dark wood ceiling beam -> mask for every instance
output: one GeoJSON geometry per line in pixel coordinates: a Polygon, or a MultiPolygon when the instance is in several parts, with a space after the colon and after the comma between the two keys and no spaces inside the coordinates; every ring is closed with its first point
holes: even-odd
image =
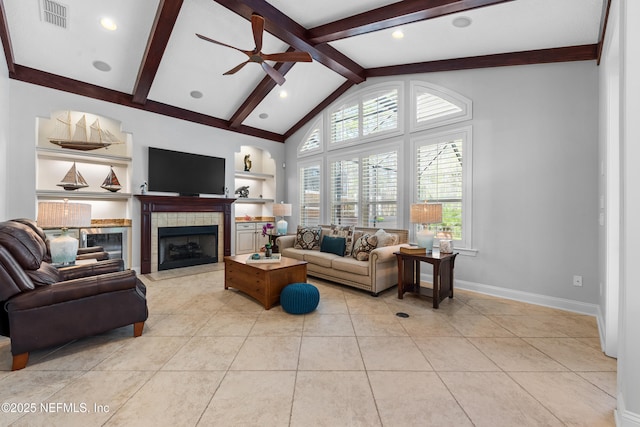
{"type": "Polygon", "coordinates": [[[606,35],[606,32],[611,4],[611,0],[607,0],[607,1],[603,3],[603,7],[601,20],[599,34],[598,42],[597,59],[597,65],[600,65],[602,52],[603,51],[604,43],[606,35]]]}
{"type": "Polygon", "coordinates": [[[10,38],[8,24],[3,0],[0,0],[0,37],[4,50],[7,66],[9,73],[15,73],[15,65],[13,53],[11,40],[10,38]]]}
{"type": "Polygon", "coordinates": [[[143,105],[132,101],[130,94],[113,90],[57,75],[15,64],[15,72],[10,74],[10,78],[28,83],[46,87],[128,107],[159,114],[196,123],[221,129],[278,142],[284,142],[283,135],[247,126],[241,126],[234,128],[230,127],[228,121],[218,118],[153,101],[148,101],[143,105]]]}
{"type": "Polygon", "coordinates": [[[133,95],[133,102],[141,104],[145,103],[156,75],[165,50],[182,6],[184,0],[161,0],[156,15],[150,34],[134,88],[133,95]]]}
{"type": "Polygon", "coordinates": [[[365,74],[367,78],[408,74],[488,68],[495,67],[562,62],[597,60],[597,44],[586,45],[516,52],[452,59],[427,62],[390,66],[367,69],[365,74]]]}
{"type": "Polygon", "coordinates": [[[265,30],[293,47],[297,50],[309,52],[314,59],[356,84],[364,81],[364,70],[361,66],[330,46],[323,46],[322,50],[316,48],[314,43],[306,38],[307,30],[264,0],[212,0],[250,21],[253,12],[260,14],[265,18],[265,30]]]}
{"type": "Polygon", "coordinates": [[[319,26],[308,30],[308,39],[314,44],[324,43],[407,24],[492,5],[508,2],[514,0],[405,0],[319,26]]]}
{"type": "MultiPolygon", "coordinates": [[[[234,128],[239,127],[244,120],[251,114],[264,99],[276,86],[276,82],[269,76],[265,76],[262,80],[233,115],[229,121],[229,125],[234,128]]],[[[288,63],[278,63],[274,65],[274,68],[280,72],[283,76],[287,74],[290,69],[296,64],[288,61],[288,63]]],[[[286,51],[288,52],[295,51],[295,49],[291,48],[286,51]]]]}
{"type": "Polygon", "coordinates": [[[343,94],[350,88],[355,84],[350,81],[346,81],[337,89],[306,115],[284,134],[285,140],[291,136],[326,108],[343,94]]]}

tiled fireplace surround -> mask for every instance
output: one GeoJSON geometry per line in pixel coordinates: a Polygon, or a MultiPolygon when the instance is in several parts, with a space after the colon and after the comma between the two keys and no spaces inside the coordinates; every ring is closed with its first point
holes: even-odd
{"type": "MultiPolygon", "coordinates": [[[[139,195],[135,197],[141,201],[141,273],[145,274],[158,271],[158,227],[218,225],[218,254],[230,255],[231,227],[231,205],[236,199],[185,197],[155,196],[139,195]]],[[[219,256],[220,261],[223,256],[219,256]]]]}

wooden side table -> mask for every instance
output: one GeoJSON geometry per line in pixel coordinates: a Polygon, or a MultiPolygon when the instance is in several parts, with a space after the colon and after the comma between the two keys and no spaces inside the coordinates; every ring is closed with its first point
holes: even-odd
{"type": "Polygon", "coordinates": [[[398,298],[403,299],[404,292],[414,292],[420,294],[420,263],[425,262],[433,265],[433,290],[426,289],[426,295],[433,298],[433,309],[439,308],[439,303],[447,297],[453,298],[454,278],[454,266],[457,253],[450,254],[430,253],[417,255],[395,252],[398,263],[398,298]]]}

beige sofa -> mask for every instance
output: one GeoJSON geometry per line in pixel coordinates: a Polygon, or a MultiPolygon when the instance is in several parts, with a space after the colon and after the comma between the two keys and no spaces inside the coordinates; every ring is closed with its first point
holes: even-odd
{"type": "MultiPolygon", "coordinates": [[[[319,246],[312,249],[294,249],[296,235],[281,236],[275,241],[282,256],[307,261],[307,275],[328,280],[368,291],[375,296],[380,292],[397,284],[398,273],[397,268],[397,259],[394,253],[398,251],[401,246],[407,246],[408,240],[408,230],[396,229],[383,229],[388,233],[396,234],[398,238],[398,244],[391,246],[377,247],[371,251],[367,261],[360,261],[347,254],[343,257],[330,253],[321,252],[319,246]]],[[[373,228],[355,227],[353,243],[364,233],[374,234],[378,229],[373,228]]],[[[321,241],[324,236],[330,233],[330,226],[322,226],[321,241]]]]}

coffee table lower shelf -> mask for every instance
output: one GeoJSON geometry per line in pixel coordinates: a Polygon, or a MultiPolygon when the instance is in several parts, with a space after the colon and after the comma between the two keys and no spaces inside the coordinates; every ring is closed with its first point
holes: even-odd
{"type": "Polygon", "coordinates": [[[225,269],[225,289],[234,288],[250,296],[260,302],[267,311],[279,302],[280,294],[284,287],[292,283],[307,282],[307,262],[294,259],[282,257],[280,263],[259,263],[247,264],[248,255],[237,255],[224,257],[225,269]]]}

